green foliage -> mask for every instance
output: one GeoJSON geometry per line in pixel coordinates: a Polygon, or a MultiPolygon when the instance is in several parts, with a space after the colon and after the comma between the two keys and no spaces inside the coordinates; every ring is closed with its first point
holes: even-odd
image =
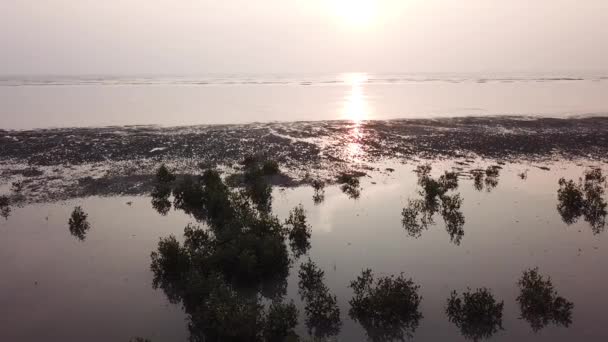
{"type": "Polygon", "coordinates": [[[499,329],[502,330],[502,317],[504,302],[497,302],[491,292],[484,287],[473,292],[469,290],[463,293],[462,297],[458,296],[456,291],[453,291],[447,303],[446,313],[450,321],[458,327],[465,338],[477,341],[481,339],[489,338],[496,333],[499,329]]]}
{"type": "Polygon", "coordinates": [[[264,160],[262,164],[262,171],[264,175],[270,176],[275,175],[280,173],[279,165],[277,161],[273,160],[264,160]]]}
{"type": "Polygon", "coordinates": [[[337,304],[337,299],[335,295],[331,295],[328,288],[324,283],[324,271],[319,268],[310,259],[301,265],[299,272],[299,292],[301,299],[305,302],[306,324],[309,333],[317,339],[325,340],[330,337],[337,335],[341,329],[342,323],[340,319],[340,310],[337,304]]]}
{"type": "Polygon", "coordinates": [[[454,244],[459,245],[464,234],[464,230],[465,218],[461,211],[462,199],[459,194],[451,195],[447,195],[448,191],[454,190],[458,188],[458,175],[454,172],[446,172],[436,180],[429,175],[432,169],[430,165],[426,164],[424,165],[419,165],[415,171],[418,176],[418,183],[422,189],[418,191],[422,199],[409,200],[407,205],[402,211],[402,224],[408,234],[415,238],[420,237],[423,231],[427,229],[431,225],[435,225],[434,218],[435,213],[440,212],[451,240],[454,244]]]}
{"type": "Polygon", "coordinates": [[[306,212],[301,204],[291,210],[289,217],[285,223],[286,228],[288,231],[291,249],[295,257],[298,258],[307,252],[310,247],[311,228],[306,221],[306,212]]]}
{"type": "Polygon", "coordinates": [[[545,278],[538,273],[538,268],[526,270],[518,283],[520,290],[520,294],[517,299],[521,312],[521,317],[527,321],[531,326],[534,332],[537,332],[552,322],[557,325],[561,325],[567,327],[572,323],[572,311],[574,304],[559,296],[554,289],[552,282],[550,278],[545,278]]]}
{"type": "Polygon", "coordinates": [[[68,221],[70,233],[78,239],[84,241],[87,232],[90,228],[90,224],[87,220],[88,215],[84,212],[80,206],[74,207],[74,209],[68,221]]]}
{"type": "Polygon", "coordinates": [[[263,340],[269,342],[279,342],[287,340],[297,340],[297,336],[293,330],[298,322],[298,311],[293,301],[288,303],[284,303],[277,301],[273,301],[268,310],[264,319],[263,340]]]}
{"type": "Polygon", "coordinates": [[[354,290],[354,295],[350,302],[349,316],[363,326],[370,340],[375,341],[405,340],[407,338],[412,338],[414,333],[423,317],[419,310],[422,297],[418,294],[419,286],[402,274],[398,276],[382,277],[375,280],[371,270],[367,269],[355,280],[351,282],[350,287],[354,290]]]}
{"type": "Polygon", "coordinates": [[[576,222],[582,216],[586,222],[590,224],[594,234],[598,234],[604,230],[606,222],[607,210],[607,204],[603,197],[605,190],[605,185],[606,179],[599,168],[585,172],[584,178],[579,179],[578,184],[573,180],[566,181],[563,177],[559,180],[558,199],[557,209],[565,223],[570,225],[576,222]]]}

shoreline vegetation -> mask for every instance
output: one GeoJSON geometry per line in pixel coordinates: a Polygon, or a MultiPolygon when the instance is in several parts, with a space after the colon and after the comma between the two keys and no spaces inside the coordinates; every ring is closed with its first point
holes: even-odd
{"type": "Polygon", "coordinates": [[[24,131],[0,131],[0,183],[18,190],[18,198],[12,198],[13,203],[49,202],[89,196],[144,195],[152,190],[154,173],[160,164],[167,164],[180,178],[198,174],[208,168],[216,168],[222,175],[232,177],[231,187],[241,182],[232,176],[243,172],[242,158],[263,151],[266,156],[281,165],[281,172],[270,178],[272,185],[286,187],[311,185],[320,191],[324,185],[341,184],[349,189],[351,198],[358,198],[356,179],[378,170],[378,163],[389,160],[404,163],[421,164],[425,161],[452,159],[461,172],[479,178],[476,169],[479,160],[498,164],[512,162],[548,163],[561,160],[584,160],[600,163],[608,163],[608,117],[569,118],[565,119],[520,117],[479,117],[352,122],[348,121],[331,121],[161,128],[152,126],[47,129],[24,131]],[[355,179],[343,179],[342,175],[356,175],[355,179]]]}

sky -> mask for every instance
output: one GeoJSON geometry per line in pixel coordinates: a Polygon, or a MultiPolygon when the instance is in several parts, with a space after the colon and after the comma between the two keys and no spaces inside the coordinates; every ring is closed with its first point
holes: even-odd
{"type": "Polygon", "coordinates": [[[608,0],[252,0],[0,0],[0,74],[157,74],[327,72],[446,72],[608,70],[608,0]]]}

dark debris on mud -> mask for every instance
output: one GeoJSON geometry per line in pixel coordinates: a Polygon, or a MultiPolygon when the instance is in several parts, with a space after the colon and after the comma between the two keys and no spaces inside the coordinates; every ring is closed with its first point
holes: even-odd
{"type": "Polygon", "coordinates": [[[236,125],[173,127],[140,126],[50,129],[19,131],[0,130],[0,185],[18,180],[24,181],[24,192],[31,201],[46,201],[93,195],[145,194],[151,190],[154,171],[162,163],[169,165],[179,174],[200,173],[201,168],[216,167],[230,174],[240,172],[239,162],[244,156],[262,152],[280,164],[284,175],[276,178],[276,185],[293,186],[306,183],[306,174],[322,174],[323,181],[334,183],[337,176],[345,172],[364,172],[370,169],[370,163],[388,159],[399,160],[457,158],[483,158],[513,161],[520,160],[535,161],[582,158],[605,161],[608,154],[608,117],[569,118],[489,117],[368,121],[356,123],[349,121],[303,122],[236,125]],[[351,150],[354,144],[358,152],[354,157],[351,150]]]}

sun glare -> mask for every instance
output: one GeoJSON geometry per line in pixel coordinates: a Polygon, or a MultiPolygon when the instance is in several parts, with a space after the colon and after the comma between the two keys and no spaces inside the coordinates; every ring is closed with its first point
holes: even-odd
{"type": "Polygon", "coordinates": [[[377,5],[376,0],[333,0],[334,12],[343,22],[351,26],[359,27],[366,26],[372,23],[376,15],[377,9],[377,5]]]}

